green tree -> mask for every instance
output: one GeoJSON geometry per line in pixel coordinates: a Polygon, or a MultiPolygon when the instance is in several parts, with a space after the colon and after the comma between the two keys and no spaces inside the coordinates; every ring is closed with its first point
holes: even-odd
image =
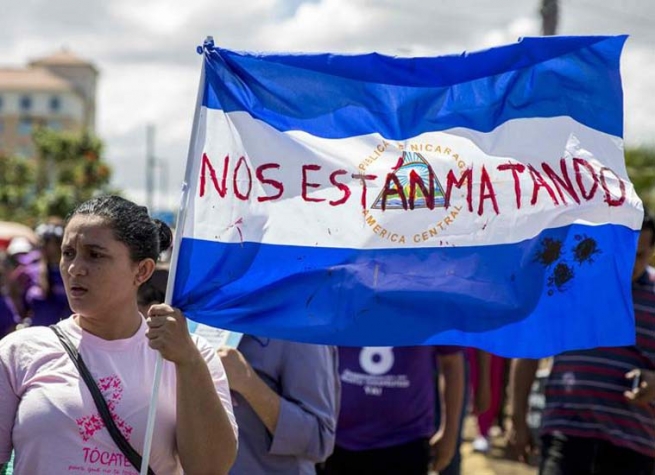
{"type": "Polygon", "coordinates": [[[36,131],[33,136],[37,152],[36,159],[28,159],[9,157],[0,157],[0,219],[21,222],[32,225],[48,216],[66,216],[75,206],[97,194],[118,192],[109,188],[111,176],[111,167],[101,158],[103,146],[102,141],[88,133],[60,132],[44,128],[36,131]]]}
{"type": "Polygon", "coordinates": [[[626,149],[625,153],[626,165],[628,174],[637,192],[642,199],[652,212],[655,212],[655,148],[649,147],[640,147],[638,148],[626,149]]]}
{"type": "Polygon", "coordinates": [[[34,201],[35,197],[34,181],[36,176],[36,168],[34,162],[23,158],[0,156],[0,220],[5,221],[15,221],[28,224],[32,224],[36,210],[34,201]]]}
{"type": "Polygon", "coordinates": [[[103,146],[101,140],[85,132],[81,134],[66,132],[59,132],[44,128],[36,131],[33,138],[37,151],[38,171],[35,184],[37,193],[36,206],[40,216],[58,215],[63,217],[78,204],[97,194],[109,192],[109,184],[111,177],[111,169],[101,157],[103,146]]]}

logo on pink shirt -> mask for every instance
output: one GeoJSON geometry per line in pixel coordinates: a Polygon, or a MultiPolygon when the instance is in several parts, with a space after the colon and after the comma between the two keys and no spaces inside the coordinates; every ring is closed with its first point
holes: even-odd
{"type": "MultiPolygon", "coordinates": [[[[111,414],[118,428],[128,441],[129,441],[133,428],[117,415],[115,410],[122,397],[123,389],[123,382],[115,375],[102,378],[98,381],[98,386],[106,401],[111,414]]],[[[76,420],[80,434],[83,440],[87,441],[94,436],[95,433],[105,427],[105,425],[99,412],[91,415],[80,418],[76,420]]]]}

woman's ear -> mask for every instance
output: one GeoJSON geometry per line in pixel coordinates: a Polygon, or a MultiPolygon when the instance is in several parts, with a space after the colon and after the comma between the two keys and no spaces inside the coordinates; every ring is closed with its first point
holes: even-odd
{"type": "Polygon", "coordinates": [[[153,259],[147,258],[138,263],[137,273],[136,273],[134,282],[137,287],[146,282],[152,275],[155,269],[156,264],[153,259]]]}

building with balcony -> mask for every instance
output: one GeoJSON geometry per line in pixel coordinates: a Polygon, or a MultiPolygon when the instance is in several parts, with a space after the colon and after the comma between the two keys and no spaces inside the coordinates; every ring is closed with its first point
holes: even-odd
{"type": "Polygon", "coordinates": [[[32,141],[32,131],[39,126],[45,126],[56,130],[77,131],[87,130],[91,132],[95,131],[97,69],[94,65],[81,59],[64,49],[49,56],[31,61],[25,68],[5,68],[0,66],[0,155],[15,155],[29,158],[34,156],[35,150],[32,141]]]}

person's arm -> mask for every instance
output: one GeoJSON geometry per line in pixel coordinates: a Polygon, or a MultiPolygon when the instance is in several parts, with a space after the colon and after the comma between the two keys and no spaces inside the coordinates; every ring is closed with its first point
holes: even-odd
{"type": "Polygon", "coordinates": [[[316,462],[324,461],[332,452],[334,444],[340,387],[337,375],[336,352],[333,347],[285,342],[280,379],[282,385],[279,396],[261,379],[238,350],[225,348],[219,351],[228,375],[231,388],[242,395],[264,424],[272,436],[269,454],[294,456],[316,462]]]}
{"type": "Polygon", "coordinates": [[[438,364],[440,375],[440,403],[442,408],[441,413],[440,428],[430,441],[432,448],[433,456],[432,469],[438,472],[447,466],[452,459],[457,449],[457,444],[459,433],[461,413],[463,409],[464,391],[464,360],[462,352],[457,352],[450,354],[443,354],[438,356],[438,364]]]}
{"type": "Polygon", "coordinates": [[[483,413],[491,406],[491,354],[483,350],[475,349],[475,356],[477,360],[478,369],[477,380],[477,385],[474,402],[474,408],[477,415],[483,413]]]}
{"type": "Polygon", "coordinates": [[[638,405],[647,406],[655,402],[655,372],[650,370],[642,369],[635,369],[625,374],[626,378],[632,380],[633,385],[632,389],[624,392],[624,396],[631,402],[638,405]]]}
{"type": "Polygon", "coordinates": [[[531,434],[527,424],[528,406],[528,399],[535,377],[538,368],[539,360],[533,359],[514,359],[511,364],[510,381],[512,422],[508,436],[509,445],[513,448],[519,460],[527,462],[529,454],[532,448],[531,434]]]}
{"type": "Polygon", "coordinates": [[[234,348],[225,347],[217,350],[228,377],[230,389],[242,395],[271,434],[275,433],[280,413],[281,399],[257,374],[241,352],[234,348]]]}
{"type": "Polygon", "coordinates": [[[184,363],[176,364],[177,387],[176,440],[180,459],[186,475],[214,473],[227,474],[236,457],[236,437],[231,423],[223,405],[218,396],[205,361],[198,351],[197,358],[184,363]]]}
{"type": "Polygon", "coordinates": [[[180,311],[164,304],[150,306],[147,322],[149,327],[147,334],[152,348],[160,351],[165,359],[175,364],[177,383],[176,441],[179,458],[186,475],[227,474],[235,460],[237,443],[235,432],[226,407],[219,396],[206,361],[188,332],[185,318],[180,311]]]}

